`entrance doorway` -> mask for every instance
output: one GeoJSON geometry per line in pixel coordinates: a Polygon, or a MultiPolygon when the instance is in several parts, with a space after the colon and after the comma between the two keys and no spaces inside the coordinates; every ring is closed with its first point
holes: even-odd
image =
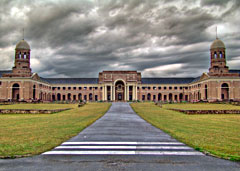
{"type": "Polygon", "coordinates": [[[19,92],[20,94],[19,90],[20,88],[19,84],[15,83],[12,88],[12,99],[13,101],[17,101],[20,99],[19,92]]]}
{"type": "Polygon", "coordinates": [[[116,101],[124,101],[124,97],[125,89],[124,82],[120,80],[116,82],[115,85],[115,97],[116,101]]]}

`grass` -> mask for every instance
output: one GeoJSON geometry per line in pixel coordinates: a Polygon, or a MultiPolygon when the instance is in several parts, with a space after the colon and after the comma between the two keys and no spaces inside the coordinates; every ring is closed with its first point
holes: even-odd
{"type": "Polygon", "coordinates": [[[237,106],[229,104],[213,104],[205,103],[193,104],[189,104],[185,103],[187,104],[167,104],[163,105],[163,108],[179,109],[188,110],[240,110],[240,106],[237,106]]]}
{"type": "MultiPolygon", "coordinates": [[[[43,109],[47,110],[60,109],[68,108],[72,105],[66,104],[16,104],[12,105],[2,105],[1,104],[0,109],[34,109],[45,110],[43,109]]],[[[77,105],[73,105],[74,107],[77,105]]]]}
{"type": "Polygon", "coordinates": [[[73,108],[73,109],[57,113],[58,114],[8,114],[0,115],[0,157],[4,158],[9,157],[13,158],[20,156],[26,156],[39,154],[45,151],[50,150],[56,146],[76,135],[103,115],[109,109],[110,105],[109,103],[89,103],[80,108],[78,108],[76,104],[33,104],[15,105],[1,106],[1,108],[20,108],[48,109],[65,108],[73,108]]]}
{"type": "Polygon", "coordinates": [[[190,109],[219,109],[232,108],[232,105],[210,104],[173,104],[165,105],[161,108],[157,106],[152,103],[132,103],[131,105],[135,111],[137,113],[144,119],[153,125],[159,128],[168,133],[173,137],[186,144],[198,150],[203,152],[212,154],[212,155],[231,160],[240,161],[240,115],[229,115],[231,114],[223,115],[188,115],[166,109],[171,107],[175,108],[190,109]]]}

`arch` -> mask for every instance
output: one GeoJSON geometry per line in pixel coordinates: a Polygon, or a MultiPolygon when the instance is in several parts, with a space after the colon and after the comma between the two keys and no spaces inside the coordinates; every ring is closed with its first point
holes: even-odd
{"type": "Polygon", "coordinates": [[[201,98],[201,94],[198,90],[198,99],[200,102],[201,98]]]}
{"type": "Polygon", "coordinates": [[[207,101],[208,97],[208,88],[206,84],[205,86],[205,98],[207,101]]]}
{"type": "Polygon", "coordinates": [[[20,87],[18,83],[14,83],[16,84],[13,84],[12,89],[12,98],[14,101],[18,101],[20,98],[20,87]]]}
{"type": "Polygon", "coordinates": [[[67,98],[67,100],[71,100],[71,93],[68,93],[67,98]]]}
{"type": "Polygon", "coordinates": [[[179,95],[179,100],[182,101],[183,101],[183,94],[181,92],[179,95]]]}
{"type": "Polygon", "coordinates": [[[92,101],[93,100],[92,93],[90,93],[89,96],[89,101],[92,101]]]}
{"type": "Polygon", "coordinates": [[[61,101],[61,94],[59,92],[57,95],[57,100],[60,101],[61,101]]]}
{"type": "Polygon", "coordinates": [[[220,53],[220,58],[223,58],[223,55],[221,50],[220,53]]]}
{"type": "Polygon", "coordinates": [[[161,101],[162,99],[162,94],[160,92],[158,95],[158,101],[161,101]]]}
{"type": "Polygon", "coordinates": [[[27,55],[25,51],[24,54],[23,58],[26,59],[27,57],[27,55]]]}
{"type": "Polygon", "coordinates": [[[82,94],[80,92],[78,95],[78,100],[82,100],[82,94]]]}
{"type": "Polygon", "coordinates": [[[56,101],[56,97],[55,94],[52,94],[52,101],[56,101]]]}
{"type": "Polygon", "coordinates": [[[169,96],[169,101],[170,101],[174,100],[172,98],[172,93],[170,93],[169,96]]]}
{"type": "Polygon", "coordinates": [[[151,94],[149,92],[147,95],[147,100],[150,101],[151,101],[151,94]]]}
{"type": "Polygon", "coordinates": [[[115,86],[115,100],[118,101],[123,101],[125,98],[125,82],[123,80],[119,79],[117,80],[116,80],[114,84],[115,86]]]}
{"type": "Polygon", "coordinates": [[[36,85],[33,85],[33,99],[36,99],[36,85]]]}
{"type": "Polygon", "coordinates": [[[217,52],[215,50],[214,54],[214,58],[217,59],[217,52]]]}
{"type": "Polygon", "coordinates": [[[21,52],[19,52],[18,57],[20,60],[21,58],[21,52]]]}
{"type": "Polygon", "coordinates": [[[98,101],[98,95],[95,95],[95,101],[98,101]]]}
{"type": "Polygon", "coordinates": [[[221,86],[221,99],[224,100],[229,100],[229,85],[227,83],[223,83],[221,86]]]}

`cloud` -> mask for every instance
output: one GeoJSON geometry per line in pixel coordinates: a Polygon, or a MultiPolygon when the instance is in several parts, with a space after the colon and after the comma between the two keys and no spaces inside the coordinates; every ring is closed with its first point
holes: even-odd
{"type": "MultiPolygon", "coordinates": [[[[227,48],[227,60],[234,61],[239,55],[239,50],[240,40],[238,16],[239,16],[239,1],[234,0],[224,1],[217,1],[213,0],[203,1],[198,0],[196,1],[185,0],[180,2],[176,0],[167,1],[147,0],[117,0],[73,0],[73,1],[61,0],[56,1],[48,0],[44,1],[30,0],[19,1],[15,0],[8,1],[4,0],[0,2],[0,41],[1,69],[9,69],[13,66],[14,48],[16,44],[22,37],[22,28],[25,27],[25,38],[31,46],[31,64],[33,71],[44,77],[97,77],[99,72],[103,70],[135,70],[142,71],[144,76],[150,77],[175,76],[187,77],[198,76],[203,72],[207,72],[209,67],[209,48],[212,42],[215,38],[215,28],[218,24],[219,36],[225,43],[227,48]],[[180,66],[178,67],[172,67],[168,69],[166,66],[180,66]],[[165,71],[158,68],[166,68],[165,71]]],[[[230,67],[238,67],[234,62],[229,62],[230,67]]]]}

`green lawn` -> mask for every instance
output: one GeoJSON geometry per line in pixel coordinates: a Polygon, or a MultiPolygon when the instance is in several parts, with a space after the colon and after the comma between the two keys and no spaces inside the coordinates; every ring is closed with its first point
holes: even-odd
{"type": "Polygon", "coordinates": [[[179,104],[179,103],[177,104],[164,104],[163,107],[164,108],[178,109],[189,110],[240,110],[240,106],[237,106],[229,104],[211,104],[207,103],[191,104],[187,104],[189,103],[183,104],[179,104]]]}
{"type": "Polygon", "coordinates": [[[60,109],[69,108],[70,106],[70,109],[72,105],[74,107],[77,105],[75,104],[76,105],[66,104],[15,104],[13,105],[0,105],[0,109],[38,109],[42,110],[46,109],[47,110],[60,109]]]}
{"type": "Polygon", "coordinates": [[[240,160],[240,115],[229,115],[231,114],[223,115],[189,115],[165,109],[168,107],[188,109],[229,109],[236,106],[229,105],[201,104],[173,104],[165,105],[161,108],[157,106],[152,103],[132,103],[131,105],[136,112],[144,119],[149,122],[153,125],[161,129],[180,141],[185,143],[190,146],[200,151],[207,152],[219,157],[232,160],[240,160]]]}
{"type": "Polygon", "coordinates": [[[78,108],[76,104],[33,104],[15,105],[1,106],[1,108],[24,108],[45,109],[68,108],[73,108],[73,109],[53,114],[8,114],[0,115],[0,157],[11,157],[32,155],[39,154],[43,152],[51,149],[72,137],[76,135],[85,128],[91,124],[99,118],[109,109],[110,105],[109,103],[88,103],[82,107],[78,108]]]}

